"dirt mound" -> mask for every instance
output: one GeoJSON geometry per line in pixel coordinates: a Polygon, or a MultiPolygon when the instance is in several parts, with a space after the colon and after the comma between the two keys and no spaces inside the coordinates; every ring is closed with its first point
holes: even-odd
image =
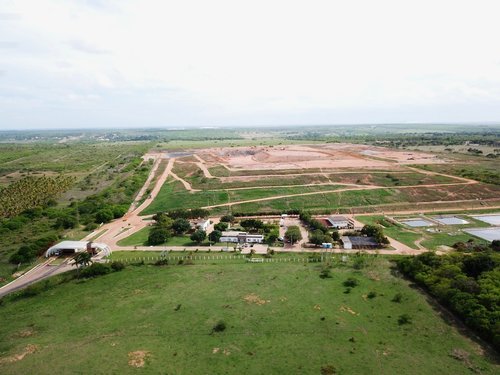
{"type": "Polygon", "coordinates": [[[270,300],[266,300],[262,299],[257,295],[252,293],[244,297],[243,300],[248,303],[251,304],[263,305],[270,302],[270,300]]]}
{"type": "Polygon", "coordinates": [[[148,351],[139,351],[129,352],[128,355],[128,365],[132,367],[144,367],[146,359],[151,355],[148,351]]]}
{"type": "Polygon", "coordinates": [[[359,315],[359,313],[357,313],[354,311],[349,307],[345,306],[341,306],[340,309],[340,311],[345,312],[347,312],[353,315],[359,315]]]}
{"type": "Polygon", "coordinates": [[[37,345],[30,344],[25,347],[25,348],[21,353],[13,355],[8,357],[0,358],[0,364],[3,363],[11,363],[16,362],[21,360],[27,355],[35,353],[38,349],[37,345]]]}

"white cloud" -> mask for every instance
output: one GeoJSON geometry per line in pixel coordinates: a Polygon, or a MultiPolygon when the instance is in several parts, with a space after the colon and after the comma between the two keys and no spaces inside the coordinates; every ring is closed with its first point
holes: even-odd
{"type": "Polygon", "coordinates": [[[31,100],[19,98],[0,103],[0,110],[5,114],[0,125],[20,120],[15,111],[31,108],[39,112],[37,118],[13,126],[68,126],[67,119],[59,120],[57,108],[67,110],[68,97],[72,104],[68,118],[72,113],[77,124],[115,125],[182,125],[276,123],[313,123],[411,121],[455,121],[500,120],[500,90],[500,50],[496,48],[500,25],[496,20],[500,5],[497,1],[404,0],[302,1],[202,1],[101,1],[15,0],[2,3],[0,13],[11,16],[0,18],[0,41],[14,47],[0,49],[0,94],[4,99],[9,93],[22,92],[31,100]],[[146,112],[148,124],[142,121],[146,112]]]}

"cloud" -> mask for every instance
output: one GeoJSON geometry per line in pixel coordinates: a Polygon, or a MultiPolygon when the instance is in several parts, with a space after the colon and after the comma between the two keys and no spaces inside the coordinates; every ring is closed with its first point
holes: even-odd
{"type": "MultiPolygon", "coordinates": [[[[71,108],[76,123],[93,111],[95,116],[85,122],[97,121],[111,125],[136,122],[137,127],[145,123],[137,113],[147,116],[149,123],[184,126],[265,123],[272,124],[301,123],[374,122],[450,119],[471,121],[474,114],[480,119],[500,120],[500,50],[493,47],[500,32],[500,25],[495,18],[499,7],[497,1],[479,0],[474,2],[389,0],[354,0],[349,2],[330,0],[293,1],[269,0],[238,2],[228,0],[142,1],[105,1],[8,0],[0,8],[0,14],[18,14],[10,22],[0,22],[0,36],[15,48],[1,48],[0,69],[9,72],[0,82],[0,92],[4,98],[11,92],[29,93],[36,98],[36,110],[41,114],[28,118],[32,127],[44,116],[52,116],[49,123],[67,125],[57,114],[43,109],[44,104],[63,112],[72,97],[71,108]],[[79,100],[96,96],[100,100],[79,100]]],[[[13,108],[23,108],[21,98],[18,106],[0,107],[0,112],[13,114],[13,108]]]]}
{"type": "Polygon", "coordinates": [[[81,40],[76,39],[74,40],[68,41],[67,44],[72,47],[72,48],[81,52],[92,54],[105,54],[110,52],[110,51],[103,48],[100,48],[96,46],[91,43],[81,40]]]}

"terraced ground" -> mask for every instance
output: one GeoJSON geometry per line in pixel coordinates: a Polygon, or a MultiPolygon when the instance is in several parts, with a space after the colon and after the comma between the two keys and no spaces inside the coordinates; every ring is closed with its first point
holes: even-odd
{"type": "Polygon", "coordinates": [[[500,189],[498,185],[487,184],[462,176],[439,172],[449,170],[441,164],[429,165],[424,167],[401,164],[387,159],[383,159],[386,164],[393,167],[386,169],[358,169],[354,168],[330,169],[315,168],[303,169],[235,170],[223,164],[217,164],[219,160],[207,151],[176,159],[172,171],[177,181],[169,180],[149,207],[140,214],[147,215],[163,210],[202,207],[214,210],[215,215],[227,212],[252,213],[278,212],[289,210],[307,210],[319,212],[360,212],[359,210],[371,211],[395,208],[399,210],[420,205],[445,205],[449,203],[464,204],[469,201],[473,205],[498,201],[500,197],[500,189]],[[201,155],[209,160],[204,160],[201,155]]]}

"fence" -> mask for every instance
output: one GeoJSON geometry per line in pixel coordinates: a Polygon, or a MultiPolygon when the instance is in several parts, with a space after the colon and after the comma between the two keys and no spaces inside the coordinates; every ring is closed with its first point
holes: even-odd
{"type": "MultiPolygon", "coordinates": [[[[267,258],[261,257],[247,257],[244,255],[173,255],[163,256],[152,256],[117,259],[115,260],[125,263],[137,263],[141,262],[148,263],[154,263],[160,260],[168,260],[168,262],[174,264],[180,261],[184,261],[188,260],[193,261],[209,262],[220,261],[243,261],[251,263],[314,263],[329,259],[329,257],[271,257],[267,258]]],[[[114,259],[110,259],[109,261],[114,261],[114,259]]]]}

